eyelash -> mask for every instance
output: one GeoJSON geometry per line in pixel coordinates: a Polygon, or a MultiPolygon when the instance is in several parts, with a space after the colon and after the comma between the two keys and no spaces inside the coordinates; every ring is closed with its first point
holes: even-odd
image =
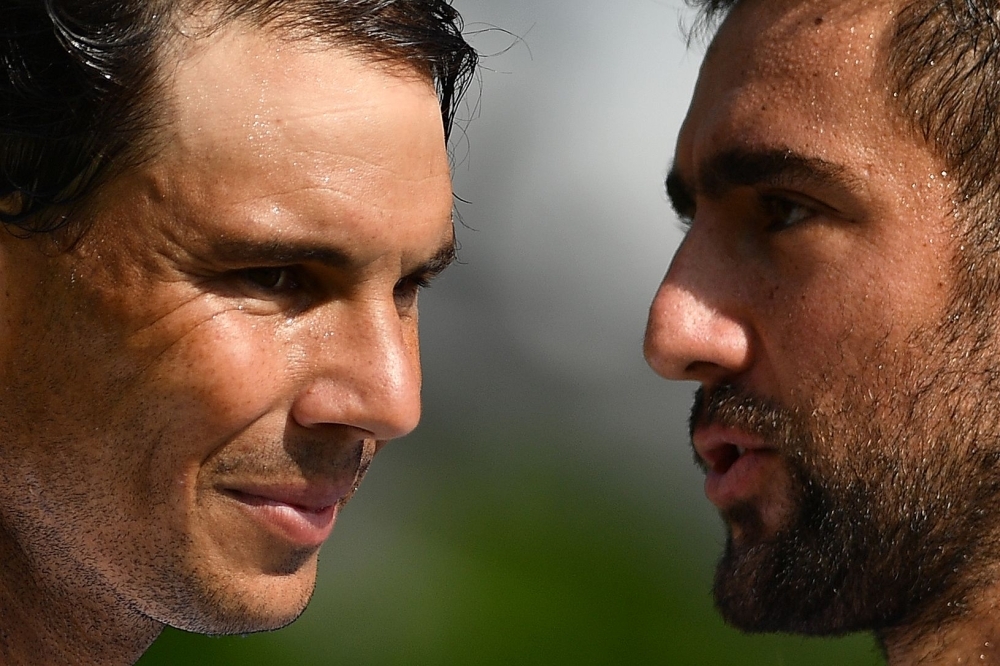
{"type": "MultiPolygon", "coordinates": [[[[299,294],[307,284],[298,266],[263,266],[237,270],[232,273],[243,286],[243,290],[248,290],[258,297],[267,299],[276,298],[295,298],[303,294],[299,294]]],[[[401,278],[394,286],[393,294],[398,307],[402,309],[413,307],[420,291],[429,287],[436,274],[422,273],[401,278]]]]}
{"type": "Polygon", "coordinates": [[[411,305],[420,291],[429,287],[434,276],[419,274],[413,276],[409,276],[402,279],[397,282],[394,288],[394,295],[397,301],[404,305],[411,305]]]}

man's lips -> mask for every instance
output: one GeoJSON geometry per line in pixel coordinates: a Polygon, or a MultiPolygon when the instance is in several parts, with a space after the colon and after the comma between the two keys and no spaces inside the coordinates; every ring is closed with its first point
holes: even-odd
{"type": "Polygon", "coordinates": [[[692,437],[694,447],[706,471],[705,491],[708,499],[720,509],[727,509],[738,503],[747,501],[756,495],[767,482],[771,466],[778,462],[778,453],[760,438],[739,429],[715,425],[696,427],[692,437]]]}
{"type": "Polygon", "coordinates": [[[245,486],[234,488],[222,488],[222,492],[271,533],[299,547],[318,547],[328,538],[333,528],[341,501],[350,492],[351,488],[321,485],[303,487],[245,486]]]}
{"type": "Polygon", "coordinates": [[[274,472],[262,469],[259,463],[249,469],[230,468],[228,479],[226,474],[217,482],[215,489],[272,534],[301,547],[319,547],[331,534],[340,507],[352,498],[379,447],[379,442],[373,439],[365,439],[360,444],[360,454],[352,473],[346,468],[332,478],[308,481],[301,479],[288,483],[272,481],[274,472]],[[246,476],[254,480],[239,480],[246,476]]]}

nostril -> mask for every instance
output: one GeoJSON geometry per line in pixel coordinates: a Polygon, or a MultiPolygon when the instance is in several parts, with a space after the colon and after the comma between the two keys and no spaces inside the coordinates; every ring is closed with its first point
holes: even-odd
{"type": "Polygon", "coordinates": [[[707,361],[693,361],[684,368],[683,375],[686,378],[690,378],[698,380],[703,378],[710,377],[720,369],[717,364],[707,361]]]}

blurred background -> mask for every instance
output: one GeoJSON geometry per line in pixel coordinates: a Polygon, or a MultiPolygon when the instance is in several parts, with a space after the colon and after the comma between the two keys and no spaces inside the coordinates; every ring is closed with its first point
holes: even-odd
{"type": "Polygon", "coordinates": [[[317,592],[304,617],[286,630],[248,637],[208,638],[167,631],[140,664],[396,665],[425,664],[880,664],[873,641],[865,636],[836,641],[744,636],[724,626],[713,611],[709,592],[714,565],[724,539],[720,521],[702,494],[702,476],[693,465],[685,427],[694,386],[662,382],[643,364],[641,343],[647,308],[681,235],[662,186],[704,49],[686,44],[679,24],[692,18],[680,0],[454,0],[466,19],[468,36],[484,55],[480,80],[471,90],[454,143],[456,193],[461,197],[460,262],[421,296],[425,392],[424,420],[415,434],[384,449],[323,550],[317,592]]]}

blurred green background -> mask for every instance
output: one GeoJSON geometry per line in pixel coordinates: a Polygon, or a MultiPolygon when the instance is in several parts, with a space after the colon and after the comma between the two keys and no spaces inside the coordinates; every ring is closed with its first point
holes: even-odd
{"type": "Polygon", "coordinates": [[[663,182],[703,49],[687,46],[678,25],[691,17],[677,0],[454,0],[466,18],[471,39],[485,55],[480,82],[471,92],[454,146],[456,191],[461,198],[460,262],[421,297],[425,390],[425,417],[417,433],[384,449],[323,550],[316,595],[302,619],[282,631],[245,637],[207,638],[167,630],[139,664],[297,665],[342,664],[550,664],[861,665],[882,663],[869,636],[832,641],[742,635],[722,625],[712,609],[709,588],[723,538],[720,521],[701,493],[702,477],[691,462],[685,422],[694,387],[664,383],[645,367],[640,354],[646,308],[681,236],[663,193],[663,182]]]}

